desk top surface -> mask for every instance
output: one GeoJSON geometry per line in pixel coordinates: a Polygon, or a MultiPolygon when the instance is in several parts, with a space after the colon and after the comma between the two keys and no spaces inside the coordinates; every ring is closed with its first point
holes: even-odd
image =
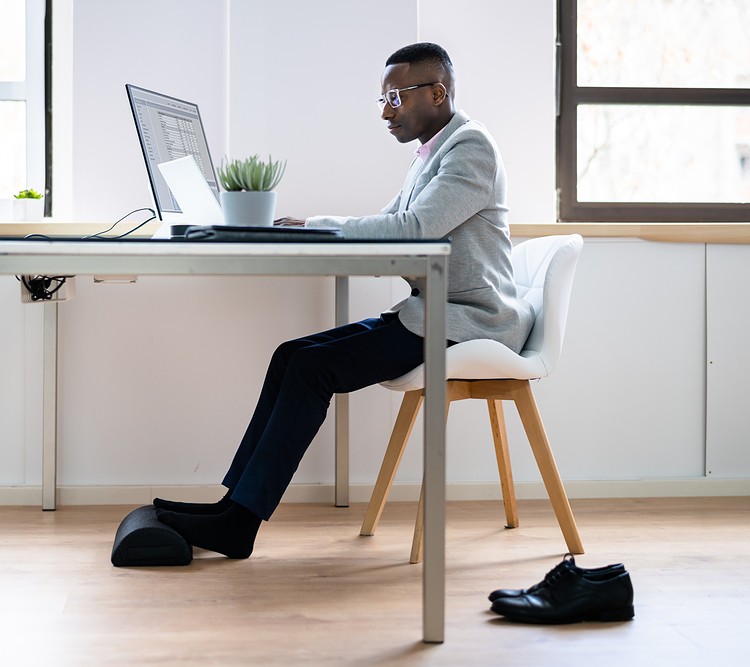
{"type": "Polygon", "coordinates": [[[378,241],[335,240],[328,242],[240,243],[159,241],[146,239],[118,241],[60,239],[51,241],[0,238],[0,256],[75,256],[102,257],[146,256],[183,257],[198,256],[233,257],[274,256],[293,257],[298,256],[311,257],[421,257],[450,254],[450,243],[444,240],[378,241]]]}

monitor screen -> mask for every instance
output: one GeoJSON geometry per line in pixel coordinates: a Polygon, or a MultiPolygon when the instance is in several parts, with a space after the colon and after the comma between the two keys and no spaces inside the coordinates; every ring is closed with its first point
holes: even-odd
{"type": "Polygon", "coordinates": [[[194,157],[211,189],[218,200],[219,190],[198,106],[192,103],[127,84],[126,88],[138,133],[159,218],[164,220],[164,214],[181,213],[179,206],[169,189],[157,165],[189,155],[194,157]]]}

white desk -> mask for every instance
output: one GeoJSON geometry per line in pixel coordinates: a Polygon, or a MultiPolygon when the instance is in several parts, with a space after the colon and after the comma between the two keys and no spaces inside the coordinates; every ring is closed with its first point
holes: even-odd
{"type": "MultiPolygon", "coordinates": [[[[449,243],[443,241],[378,243],[356,242],[257,244],[184,243],[141,241],[115,242],[88,242],[0,241],[0,274],[33,275],[75,275],[122,274],[155,275],[326,275],[337,277],[337,324],[346,318],[347,277],[351,275],[400,275],[426,278],[424,445],[424,488],[423,641],[440,643],[444,640],[445,598],[445,310],[449,243]]],[[[55,509],[57,436],[57,304],[45,304],[44,348],[43,508],[55,509]]],[[[348,404],[337,400],[336,431],[337,437],[336,504],[348,505],[348,404]]]]}

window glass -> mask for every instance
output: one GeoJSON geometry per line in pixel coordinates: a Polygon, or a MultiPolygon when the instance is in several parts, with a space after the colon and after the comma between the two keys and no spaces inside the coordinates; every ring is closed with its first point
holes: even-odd
{"type": "Polygon", "coordinates": [[[577,197],[579,202],[691,202],[750,203],[750,109],[746,107],[713,106],[613,105],[579,105],[577,113],[577,197]]]}
{"type": "Polygon", "coordinates": [[[578,0],[577,75],[578,86],[633,87],[740,88],[750,87],[750,0],[578,0]]]}
{"type": "Polygon", "coordinates": [[[23,81],[26,77],[26,0],[1,0],[0,5],[0,81],[23,81]]]}
{"type": "Polygon", "coordinates": [[[22,101],[0,101],[0,165],[0,198],[9,197],[26,187],[26,103],[22,101]]]}

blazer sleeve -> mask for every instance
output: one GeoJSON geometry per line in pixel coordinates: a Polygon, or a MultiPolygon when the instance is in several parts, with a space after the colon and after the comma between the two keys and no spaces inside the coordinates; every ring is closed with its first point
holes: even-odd
{"type": "Polygon", "coordinates": [[[400,200],[404,195],[403,190],[381,214],[359,217],[339,217],[317,216],[308,219],[307,225],[313,227],[341,227],[346,238],[390,239],[395,238],[415,239],[442,238],[471,217],[494,203],[495,187],[499,158],[493,145],[484,132],[477,128],[464,126],[454,133],[438,151],[417,177],[408,207],[402,207],[400,200]]]}

